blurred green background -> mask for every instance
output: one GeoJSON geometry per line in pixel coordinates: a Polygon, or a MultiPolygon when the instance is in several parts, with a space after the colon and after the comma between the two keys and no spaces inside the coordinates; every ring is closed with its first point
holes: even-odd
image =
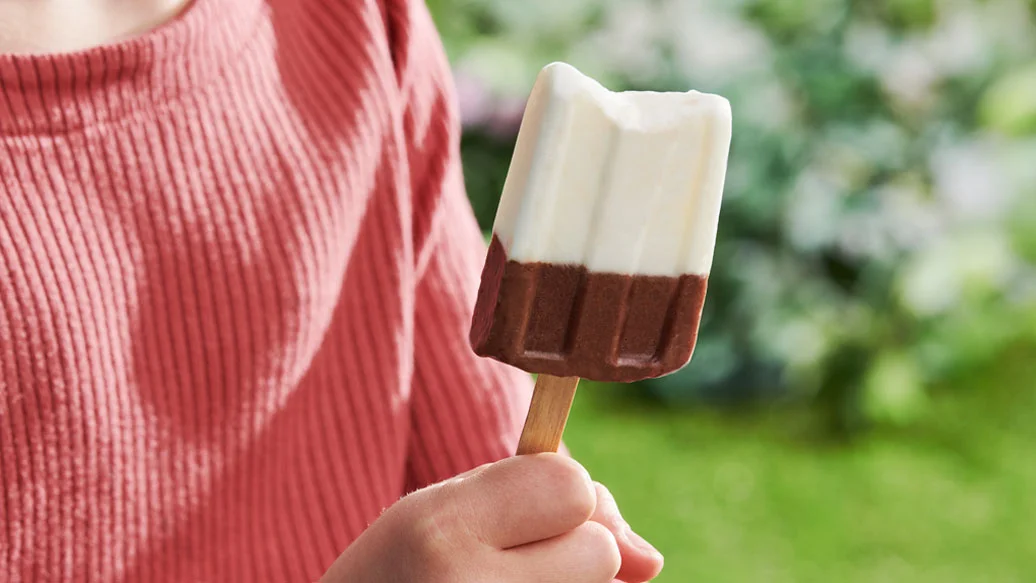
{"type": "Polygon", "coordinates": [[[567,60],[613,89],[698,90],[721,93],[732,102],[735,121],[731,159],[706,312],[694,360],[683,372],[635,387],[587,386],[580,392],[566,438],[573,452],[614,491],[630,521],[668,556],[662,581],[874,581],[947,582],[1036,581],[1036,463],[1029,458],[1036,442],[1036,1],[1017,0],[428,0],[454,67],[465,128],[463,151],[469,196],[483,226],[490,229],[526,97],[540,67],[553,60],[567,60]]]}

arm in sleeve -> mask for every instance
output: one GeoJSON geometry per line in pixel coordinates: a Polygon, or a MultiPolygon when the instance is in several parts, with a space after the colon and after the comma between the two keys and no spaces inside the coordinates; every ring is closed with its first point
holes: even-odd
{"type": "Polygon", "coordinates": [[[484,463],[513,455],[531,396],[531,380],[525,372],[475,355],[469,345],[468,334],[486,247],[465,194],[459,154],[459,123],[447,61],[428,11],[422,2],[401,0],[391,3],[387,13],[400,87],[406,100],[403,128],[407,138],[407,160],[410,174],[413,215],[413,245],[416,277],[414,327],[414,366],[411,393],[412,424],[409,445],[408,487],[415,488],[439,481],[484,463]]]}

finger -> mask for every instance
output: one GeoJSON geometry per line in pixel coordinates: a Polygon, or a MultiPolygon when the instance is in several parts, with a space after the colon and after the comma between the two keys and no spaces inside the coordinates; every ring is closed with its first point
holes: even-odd
{"type": "Polygon", "coordinates": [[[514,573],[515,581],[533,581],[545,583],[611,583],[619,572],[621,558],[615,538],[605,526],[595,522],[586,522],[573,530],[551,539],[516,547],[506,551],[507,563],[511,565],[508,573],[514,573]]]}
{"type": "Polygon", "coordinates": [[[486,463],[461,473],[449,479],[449,481],[461,481],[465,479],[469,478],[483,471],[492,465],[491,463],[486,463]]]}
{"type": "Polygon", "coordinates": [[[596,506],[596,494],[588,473],[575,461],[556,454],[538,454],[511,458],[495,463],[460,480],[452,480],[442,484],[440,493],[442,508],[437,514],[457,528],[461,528],[484,543],[500,550],[555,537],[574,529],[588,520],[596,506]]]}
{"type": "Polygon", "coordinates": [[[605,526],[616,539],[621,557],[621,568],[617,577],[625,583],[642,583],[651,580],[657,576],[663,567],[664,559],[660,552],[633,531],[622,517],[614,498],[605,486],[596,482],[597,505],[591,520],[605,526]]]}
{"type": "Polygon", "coordinates": [[[447,479],[442,482],[426,486],[418,490],[410,492],[407,498],[435,496],[436,492],[440,490],[447,485],[459,483],[483,471],[493,464],[486,463],[456,475],[447,479]]]}

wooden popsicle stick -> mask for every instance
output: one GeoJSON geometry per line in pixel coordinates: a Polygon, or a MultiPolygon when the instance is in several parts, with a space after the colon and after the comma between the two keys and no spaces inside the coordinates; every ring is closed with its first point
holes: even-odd
{"type": "Polygon", "coordinates": [[[537,378],[529,411],[517,449],[517,455],[552,452],[558,450],[580,377],[559,377],[542,374],[537,378]]]}

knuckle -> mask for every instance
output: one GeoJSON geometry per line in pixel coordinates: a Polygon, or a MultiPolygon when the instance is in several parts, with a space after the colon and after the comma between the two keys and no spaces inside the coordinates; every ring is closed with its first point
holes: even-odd
{"type": "Polygon", "coordinates": [[[573,517],[586,520],[593,514],[597,503],[596,489],[587,471],[576,461],[560,455],[556,455],[546,458],[545,470],[552,485],[551,491],[557,496],[565,510],[571,513],[573,517]]]}

